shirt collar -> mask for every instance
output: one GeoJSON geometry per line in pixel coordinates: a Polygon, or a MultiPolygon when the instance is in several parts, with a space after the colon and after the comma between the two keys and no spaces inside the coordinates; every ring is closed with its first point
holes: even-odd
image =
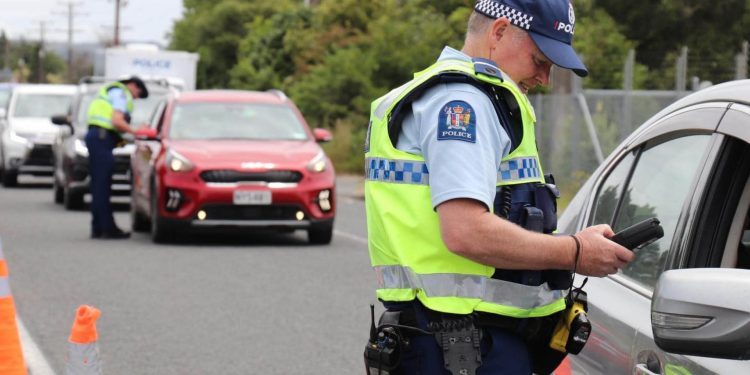
{"type": "Polygon", "coordinates": [[[464,53],[449,46],[445,46],[438,59],[438,61],[448,60],[448,59],[468,61],[471,62],[472,58],[464,53]]]}

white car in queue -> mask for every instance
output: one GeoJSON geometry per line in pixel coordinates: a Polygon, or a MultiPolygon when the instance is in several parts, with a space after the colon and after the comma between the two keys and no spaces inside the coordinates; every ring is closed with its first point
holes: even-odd
{"type": "Polygon", "coordinates": [[[35,84],[19,84],[13,86],[7,108],[0,119],[0,172],[3,186],[8,187],[18,185],[18,174],[25,174],[51,176],[53,171],[52,145],[59,131],[58,127],[51,122],[50,117],[55,114],[69,112],[76,89],[75,85],[35,84]]]}

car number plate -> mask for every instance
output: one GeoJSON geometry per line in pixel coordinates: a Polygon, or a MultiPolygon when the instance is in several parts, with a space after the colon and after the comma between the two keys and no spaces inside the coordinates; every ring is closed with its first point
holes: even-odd
{"type": "Polygon", "coordinates": [[[272,201],[272,195],[270,191],[234,191],[233,196],[233,203],[236,205],[270,205],[272,201]]]}

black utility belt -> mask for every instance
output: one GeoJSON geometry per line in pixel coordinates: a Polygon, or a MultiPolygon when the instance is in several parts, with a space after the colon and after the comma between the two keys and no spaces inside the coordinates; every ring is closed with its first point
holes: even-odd
{"type": "Polygon", "coordinates": [[[515,318],[493,314],[482,312],[475,312],[471,314],[464,315],[445,313],[439,312],[425,308],[426,315],[431,324],[431,328],[435,328],[436,331],[441,329],[442,325],[450,325],[451,322],[464,321],[471,321],[476,326],[481,328],[486,327],[490,327],[497,328],[509,331],[517,332],[523,327],[528,325],[528,321],[534,318],[525,319],[515,318]]]}
{"type": "Polygon", "coordinates": [[[93,129],[99,131],[107,131],[115,134],[119,134],[113,129],[105,128],[101,126],[92,124],[89,124],[88,127],[89,129],[93,129]]]}
{"type": "Polygon", "coordinates": [[[89,130],[94,129],[93,130],[98,132],[98,139],[103,140],[107,139],[110,137],[117,143],[122,142],[122,137],[119,132],[112,129],[108,129],[97,125],[89,124],[89,130]]]}

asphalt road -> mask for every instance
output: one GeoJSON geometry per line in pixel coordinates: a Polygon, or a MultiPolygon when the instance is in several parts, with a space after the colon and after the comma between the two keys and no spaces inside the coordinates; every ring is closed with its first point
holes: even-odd
{"type": "MultiPolygon", "coordinates": [[[[369,327],[369,304],[374,302],[374,278],[367,253],[364,205],[355,195],[361,188],[359,178],[341,176],[337,183],[338,204],[334,238],[329,246],[309,246],[302,231],[290,234],[258,233],[189,237],[184,243],[172,245],[154,245],[147,235],[139,233],[125,241],[97,241],[88,239],[90,214],[86,211],[70,212],[53,203],[51,185],[34,183],[11,189],[0,188],[0,237],[10,273],[10,282],[18,314],[33,343],[24,342],[26,353],[38,349],[39,362],[30,363],[32,374],[44,374],[44,363],[56,374],[63,375],[68,347],[67,340],[77,307],[82,304],[94,305],[103,311],[97,325],[104,374],[202,374],[363,374],[362,354],[369,327]]],[[[119,205],[116,220],[121,227],[129,228],[130,220],[126,205],[119,205]]]]}

